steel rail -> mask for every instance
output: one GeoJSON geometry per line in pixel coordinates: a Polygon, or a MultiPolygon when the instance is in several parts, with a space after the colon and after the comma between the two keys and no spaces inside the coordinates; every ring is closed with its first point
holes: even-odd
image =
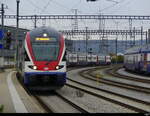
{"type": "MultiPolygon", "coordinates": [[[[18,80],[23,87],[27,92],[28,94],[37,100],[44,110],[48,113],[58,113],[52,110],[54,109],[51,109],[46,103],[45,105],[45,101],[42,100],[40,96],[36,95],[35,96],[32,92],[31,94],[31,90],[30,92],[29,89],[24,85],[22,81],[18,78],[18,80]]],[[[55,94],[67,103],[69,104],[76,109],[82,113],[89,113],[88,110],[84,109],[85,108],[80,107],[76,104],[70,101],[57,92],[55,92],[55,94]]],[[[75,69],[74,67],[73,69],[69,69],[71,70],[75,69]]]]}
{"type": "Polygon", "coordinates": [[[82,113],[89,113],[89,111],[83,108],[78,105],[67,99],[57,92],[56,91],[57,96],[58,96],[62,99],[67,103],[71,105],[82,113]]]}
{"type": "Polygon", "coordinates": [[[146,79],[142,78],[144,79],[135,77],[131,76],[133,77],[125,75],[117,73],[117,69],[118,70],[123,67],[117,67],[114,69],[107,70],[107,73],[113,76],[120,77],[125,79],[132,80],[139,82],[146,83],[150,84],[150,80],[146,79]]]}
{"type": "MultiPolygon", "coordinates": [[[[98,82],[99,81],[102,83],[110,85],[119,87],[127,89],[132,89],[130,90],[138,91],[142,92],[147,93],[149,94],[150,92],[150,88],[140,86],[136,85],[133,85],[121,82],[110,80],[103,78],[98,78],[98,82]]],[[[90,70],[86,70],[79,72],[80,75],[85,78],[89,79],[93,81],[97,81],[96,77],[97,76],[93,74],[93,71],[96,71],[98,69],[94,69],[90,70]],[[85,73],[86,71],[86,75],[85,73]],[[92,77],[94,78],[91,78],[92,77]]]]}
{"type": "MultiPolygon", "coordinates": [[[[90,89],[98,90],[100,94],[100,91],[106,92],[107,94],[111,94],[116,96],[121,97],[125,99],[129,99],[129,97],[125,96],[109,91],[103,89],[100,89],[92,86],[90,86],[86,84],[84,84],[80,82],[77,82],[78,81],[72,80],[72,79],[69,79],[69,81],[72,81],[72,82],[77,83],[81,85],[84,86],[84,87],[80,87],[80,86],[75,86],[76,85],[70,84],[68,83],[66,84],[68,86],[82,91],[87,93],[91,95],[93,95],[101,99],[103,99],[122,106],[126,108],[128,108],[137,112],[148,113],[148,111],[146,110],[139,108],[137,106],[129,105],[130,104],[125,103],[118,100],[116,100],[114,98],[110,98],[96,93],[94,93],[92,91],[89,91],[89,89],[88,88],[90,88],[90,89]],[[88,87],[86,90],[84,87],[88,87]]],[[[143,104],[148,104],[144,102],[140,102],[134,99],[130,99],[131,100],[136,102],[138,102],[143,104]]]]}
{"type": "MultiPolygon", "coordinates": [[[[145,101],[141,100],[131,97],[127,96],[114,92],[104,89],[99,88],[92,86],[79,82],[72,79],[67,78],[69,79],[68,80],[73,82],[76,83],[77,83],[83,86],[88,87],[91,89],[91,88],[97,90],[105,92],[109,94],[115,95],[125,99],[132,100],[132,101],[146,105],[148,105],[149,107],[150,103],[145,101]]],[[[129,104],[114,100],[113,98],[105,97],[102,95],[100,95],[94,94],[96,96],[101,97],[107,100],[120,105],[123,106],[124,106],[139,112],[146,112],[144,113],[148,112],[149,112],[149,111],[139,108],[135,107],[137,106],[129,105],[129,104]]],[[[74,88],[79,89],[88,93],[93,94],[92,92],[93,91],[88,91],[88,88],[87,90],[83,89],[84,87],[81,88],[77,86],[73,86],[73,84],[71,84],[67,83],[67,85],[74,88]]]]}

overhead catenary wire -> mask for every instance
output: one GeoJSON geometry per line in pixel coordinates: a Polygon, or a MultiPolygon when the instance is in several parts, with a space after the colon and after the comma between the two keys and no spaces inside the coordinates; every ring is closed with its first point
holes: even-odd
{"type": "Polygon", "coordinates": [[[129,0],[126,2],[125,1],[127,0],[122,0],[122,4],[124,1],[124,4],[120,5],[119,8],[115,8],[117,9],[111,11],[109,14],[115,13],[115,12],[120,10],[118,9],[121,9],[123,5],[123,9],[126,5],[128,5],[132,2],[134,1],[132,0],[133,1],[129,0]]]}
{"type": "Polygon", "coordinates": [[[40,8],[42,11],[42,8],[37,5],[31,0],[27,0],[29,3],[37,9],[39,10],[40,8]]]}
{"type": "MultiPolygon", "coordinates": [[[[32,0],[29,0],[28,2],[37,9],[38,9],[40,14],[42,14],[44,11],[45,13],[45,11],[49,5],[52,0],[49,0],[45,6],[40,8],[40,7],[35,4],[32,0]],[[41,11],[41,12],[40,13],[40,11],[41,11]]],[[[38,20],[37,23],[39,24],[38,20]]],[[[43,20],[42,23],[43,25],[43,20]]],[[[44,23],[46,23],[45,21],[44,23]]]]}
{"type": "Polygon", "coordinates": [[[101,11],[108,10],[111,8],[115,7],[115,6],[120,4],[126,0],[123,0],[119,2],[116,2],[113,4],[109,6],[102,9],[101,10],[101,11]]]}
{"type": "MultiPolygon", "coordinates": [[[[71,9],[68,7],[58,2],[55,1],[57,0],[53,0],[53,3],[62,8],[67,12],[70,12],[71,9]]],[[[62,9],[61,8],[61,10],[62,10],[62,9]]]]}
{"type": "Polygon", "coordinates": [[[42,8],[44,9],[42,9],[40,14],[42,14],[47,8],[52,0],[49,0],[47,4],[42,8]]]}

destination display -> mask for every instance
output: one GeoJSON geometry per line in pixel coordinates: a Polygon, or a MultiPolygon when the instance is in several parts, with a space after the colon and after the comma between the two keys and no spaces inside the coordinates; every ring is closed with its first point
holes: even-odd
{"type": "Polygon", "coordinates": [[[38,37],[37,39],[36,37],[36,41],[56,41],[56,38],[45,38],[41,37],[43,38],[38,37]]]}

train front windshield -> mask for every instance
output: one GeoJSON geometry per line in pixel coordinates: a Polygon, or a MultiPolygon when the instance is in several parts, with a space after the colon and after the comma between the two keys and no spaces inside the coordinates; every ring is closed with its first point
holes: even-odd
{"type": "Polygon", "coordinates": [[[59,53],[59,43],[57,42],[51,42],[53,43],[49,42],[47,43],[45,42],[41,43],[33,43],[32,45],[34,54],[36,61],[56,61],[59,53]]]}

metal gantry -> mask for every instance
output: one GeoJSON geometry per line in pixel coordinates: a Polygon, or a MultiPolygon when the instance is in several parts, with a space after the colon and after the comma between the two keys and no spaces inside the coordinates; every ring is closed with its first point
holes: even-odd
{"type": "Polygon", "coordinates": [[[85,35],[87,33],[90,35],[96,35],[100,34],[105,35],[130,35],[132,32],[132,36],[133,34],[136,35],[146,35],[146,31],[144,32],[140,30],[88,30],[84,29],[86,30],[60,30],[60,32],[66,35],[85,35]]]}
{"type": "MultiPolygon", "coordinates": [[[[92,35],[124,35],[126,36],[126,40],[128,35],[129,35],[131,41],[133,38],[133,44],[135,44],[135,35],[140,35],[141,37],[141,45],[143,41],[143,36],[145,36],[146,38],[146,42],[150,42],[149,37],[146,36],[149,34],[145,31],[144,30],[142,26],[141,29],[142,30],[137,30],[131,26],[134,26],[132,25],[133,21],[139,20],[143,20],[148,21],[150,20],[150,16],[142,15],[104,15],[100,14],[90,15],[81,15],[77,14],[77,9],[74,15],[20,15],[18,16],[19,20],[33,20],[34,22],[34,26],[36,29],[37,25],[37,21],[40,20],[46,20],[48,19],[53,20],[57,19],[58,20],[74,20],[76,25],[76,28],[71,30],[61,30],[60,32],[64,33],[66,35],[87,35],[85,34],[92,35]],[[127,30],[110,30],[104,29],[90,30],[90,28],[87,30],[81,30],[77,28],[78,23],[77,22],[78,19],[102,20],[110,20],[114,19],[119,20],[128,20],[129,22],[129,29],[127,30]]],[[[9,19],[16,19],[17,16],[15,15],[4,15],[4,18],[9,19]]],[[[126,47],[127,49],[127,44],[126,47]]],[[[116,42],[117,44],[117,41],[116,42]]]]}
{"type": "MultiPolygon", "coordinates": [[[[35,20],[42,19],[115,19],[122,20],[120,19],[127,20],[150,20],[150,16],[146,15],[148,16],[144,15],[20,15],[19,18],[19,20],[32,20],[37,19],[35,20]]],[[[4,18],[9,19],[16,19],[16,15],[5,15],[4,18]]],[[[1,15],[0,17],[1,19],[1,15]]]]}

